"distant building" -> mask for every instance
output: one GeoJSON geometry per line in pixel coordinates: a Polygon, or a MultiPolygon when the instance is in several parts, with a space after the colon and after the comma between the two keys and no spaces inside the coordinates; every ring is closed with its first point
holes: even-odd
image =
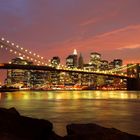
{"type": "Polygon", "coordinates": [[[84,70],[96,70],[96,68],[97,70],[96,65],[92,64],[88,63],[90,64],[84,64],[84,70]]]}
{"type": "Polygon", "coordinates": [[[101,64],[101,54],[100,54],[96,52],[92,52],[90,55],[90,60],[89,64],[92,69],[94,70],[98,70],[101,64]]]}
{"type": "Polygon", "coordinates": [[[100,69],[101,70],[108,70],[109,66],[109,64],[107,60],[101,60],[100,69]]]}
{"type": "Polygon", "coordinates": [[[57,67],[60,63],[60,58],[57,56],[56,56],[52,58],[51,61],[51,65],[55,67],[57,67]]]}
{"type": "Polygon", "coordinates": [[[37,87],[41,88],[41,86],[42,86],[47,83],[48,83],[48,73],[45,71],[37,70],[33,70],[32,72],[31,70],[30,83],[30,87],[37,88],[37,87]]]}
{"type": "Polygon", "coordinates": [[[101,54],[100,54],[96,52],[92,52],[90,55],[90,63],[93,64],[96,62],[94,61],[100,61],[101,59],[101,54]]]}
{"type": "Polygon", "coordinates": [[[127,64],[127,75],[130,76],[140,77],[140,65],[138,64],[137,63],[134,67],[134,64],[127,64]]]}
{"type": "Polygon", "coordinates": [[[83,58],[81,52],[78,60],[78,68],[83,69],[84,65],[84,63],[83,58]]]}
{"type": "Polygon", "coordinates": [[[121,67],[123,63],[122,59],[115,59],[114,58],[113,63],[114,68],[116,68],[121,67]]]}
{"type": "Polygon", "coordinates": [[[76,68],[77,66],[77,52],[75,48],[73,54],[68,56],[66,59],[66,66],[72,68],[76,68]]]}
{"type": "MultiPolygon", "coordinates": [[[[46,83],[46,79],[48,78],[48,74],[46,72],[37,70],[30,70],[14,69],[9,69],[7,72],[7,77],[6,82],[7,86],[11,86],[19,88],[20,87],[37,87],[41,86],[46,83]]],[[[19,58],[15,58],[11,60],[11,64],[26,65],[31,65],[34,63],[32,62],[31,62],[22,58],[23,57],[17,57],[19,58]]]]}
{"type": "MultiPolygon", "coordinates": [[[[11,69],[7,71],[7,77],[6,82],[7,80],[7,85],[18,87],[21,86],[30,86],[31,71],[27,70],[15,69],[11,69]]],[[[11,64],[26,65],[30,65],[33,63],[29,61],[22,58],[23,57],[19,57],[11,60],[11,64]]]]}
{"type": "Polygon", "coordinates": [[[33,62],[26,60],[21,57],[16,57],[18,58],[15,58],[11,60],[11,64],[25,65],[32,65],[33,63],[33,62]]]}
{"type": "Polygon", "coordinates": [[[111,63],[110,61],[108,68],[109,66],[109,70],[114,69],[114,65],[113,61],[111,63]]]}
{"type": "MultiPolygon", "coordinates": [[[[60,84],[60,72],[55,71],[51,71],[50,74],[50,80],[51,84],[56,85],[60,84]]],[[[59,66],[60,62],[60,58],[57,56],[56,56],[52,58],[51,60],[51,64],[54,68],[55,67],[59,66]]]]}

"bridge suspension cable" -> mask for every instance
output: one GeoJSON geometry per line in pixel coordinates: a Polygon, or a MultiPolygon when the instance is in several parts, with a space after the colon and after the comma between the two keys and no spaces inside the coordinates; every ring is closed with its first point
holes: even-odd
{"type": "Polygon", "coordinates": [[[128,65],[124,65],[120,67],[113,69],[109,70],[108,72],[114,73],[119,72],[121,72],[128,69],[128,68],[132,68],[136,66],[136,64],[133,64],[129,66],[128,65]]]}
{"type": "Polygon", "coordinates": [[[4,50],[8,51],[13,54],[19,57],[21,57],[26,58],[26,59],[31,61],[37,64],[38,65],[47,65],[46,61],[45,61],[44,57],[43,57],[38,54],[24,48],[19,46],[20,45],[16,45],[15,43],[8,41],[10,40],[6,40],[3,38],[1,38],[0,43],[0,48],[2,49],[6,49],[4,50]]]}
{"type": "MultiPolygon", "coordinates": [[[[33,62],[38,65],[45,65],[43,66],[47,65],[46,66],[48,65],[43,57],[38,54],[17,45],[15,43],[8,41],[10,40],[4,40],[6,39],[2,38],[0,40],[0,48],[10,52],[11,53],[19,57],[22,57],[33,62]]],[[[117,72],[121,72],[128,69],[129,68],[135,67],[136,65],[137,64],[133,64],[129,66],[128,65],[124,65],[120,67],[114,69],[102,71],[96,70],[98,71],[92,71],[95,73],[112,74],[118,74],[117,72]]],[[[61,66],[60,64],[56,69],[65,69],[71,71],[71,70],[73,71],[74,69],[64,67],[64,65],[61,66]]],[[[83,71],[87,72],[87,70],[79,69],[74,70],[77,71],[83,71]]],[[[126,75],[125,73],[121,73],[123,74],[119,74],[121,75],[126,75]]],[[[50,64],[49,67],[52,67],[50,64]]]]}

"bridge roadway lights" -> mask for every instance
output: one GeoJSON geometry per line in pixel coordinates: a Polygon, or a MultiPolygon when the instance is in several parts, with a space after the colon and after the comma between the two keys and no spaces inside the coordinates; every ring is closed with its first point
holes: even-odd
{"type": "Polygon", "coordinates": [[[140,92],[140,78],[134,79],[132,79],[128,78],[127,81],[127,90],[139,90],[140,92]]]}
{"type": "MultiPolygon", "coordinates": [[[[57,69],[54,67],[46,66],[30,65],[22,65],[12,64],[4,63],[0,63],[0,69],[21,69],[32,70],[36,70],[51,71],[66,72],[72,72],[79,73],[88,74],[103,75],[113,77],[124,79],[129,78],[125,75],[119,74],[106,73],[94,71],[86,71],[82,70],[66,69],[57,69]]],[[[131,78],[133,78],[132,76],[131,78]]]]}
{"type": "Polygon", "coordinates": [[[7,64],[1,63],[0,65],[0,69],[21,69],[32,70],[36,70],[51,71],[56,71],[61,72],[59,71],[66,72],[72,72],[89,74],[104,75],[116,77],[123,79],[127,79],[127,89],[130,90],[140,90],[140,78],[129,77],[118,75],[107,74],[92,72],[87,72],[81,71],[69,70],[57,69],[53,67],[45,66],[28,65],[21,65],[11,64],[7,64]]]}

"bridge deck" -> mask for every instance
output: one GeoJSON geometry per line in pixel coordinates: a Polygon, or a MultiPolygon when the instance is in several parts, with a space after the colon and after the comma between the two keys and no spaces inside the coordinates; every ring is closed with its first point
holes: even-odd
{"type": "Polygon", "coordinates": [[[125,79],[132,78],[132,79],[136,77],[129,77],[125,75],[111,73],[107,73],[106,71],[106,73],[101,71],[91,71],[78,69],[74,69],[60,68],[59,69],[54,67],[46,66],[30,65],[20,65],[14,64],[0,63],[0,69],[16,69],[31,70],[37,70],[48,71],[52,71],[65,72],[76,73],[87,74],[91,74],[100,75],[113,77],[125,79]]]}

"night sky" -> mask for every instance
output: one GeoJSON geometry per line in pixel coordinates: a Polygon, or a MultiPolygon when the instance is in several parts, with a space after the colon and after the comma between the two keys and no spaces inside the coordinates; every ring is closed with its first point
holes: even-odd
{"type": "MultiPolygon", "coordinates": [[[[93,52],[98,52],[102,54],[102,58],[110,61],[117,58],[123,59],[124,63],[133,62],[140,62],[140,0],[0,0],[0,37],[3,37],[28,49],[38,53],[47,59],[51,59],[54,55],[55,56],[59,55],[63,63],[65,63],[65,58],[74,51],[72,49],[77,49],[78,53],[82,53],[86,62],[88,62],[90,53],[93,52]]],[[[6,57],[8,57],[8,54],[4,55],[5,53],[0,49],[0,62],[6,61],[6,57]]]]}

